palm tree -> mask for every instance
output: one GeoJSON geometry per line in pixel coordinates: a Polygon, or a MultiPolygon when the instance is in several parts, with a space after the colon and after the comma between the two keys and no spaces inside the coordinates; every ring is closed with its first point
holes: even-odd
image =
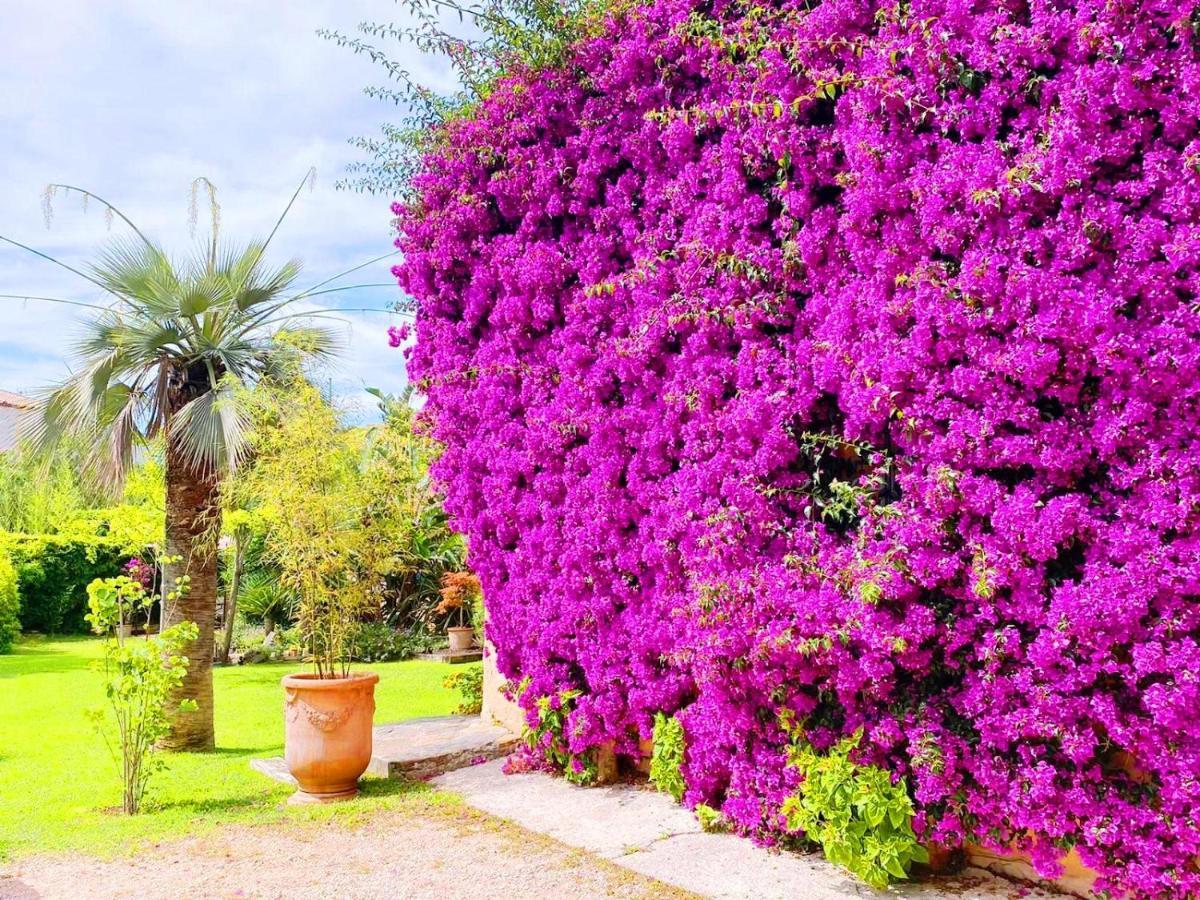
{"type": "Polygon", "coordinates": [[[164,583],[186,576],[190,587],[176,603],[164,604],[162,627],[187,619],[199,625],[199,638],[185,651],[191,662],[178,699],[196,700],[196,712],[176,712],[166,746],[172,749],[205,750],[214,748],[212,670],[215,616],[218,590],[216,540],[220,532],[218,490],[246,453],[249,421],[244,389],[294,363],[297,355],[320,358],[333,352],[336,343],[328,331],[308,325],[293,326],[301,314],[287,312],[288,304],[318,291],[288,294],[301,269],[296,260],[272,268],[264,262],[264,252],[299,193],[299,187],[266,241],[233,248],[218,241],[217,210],[211,186],[205,181],[213,207],[213,235],[188,262],[176,263],[115,208],[91,194],[130,226],[135,237],[114,244],[86,271],[74,269],[11,239],[0,238],[74,271],[104,290],[110,300],[88,324],[77,349],[78,369],[65,383],[45,391],[27,425],[28,436],[45,452],[69,436],[87,440],[86,468],[101,483],[115,489],[133,464],[136,444],[162,435],[166,445],[166,512],[165,557],[169,560],[164,583]]]}

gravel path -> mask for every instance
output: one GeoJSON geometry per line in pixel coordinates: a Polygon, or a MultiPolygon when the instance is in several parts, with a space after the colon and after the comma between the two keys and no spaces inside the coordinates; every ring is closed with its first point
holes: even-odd
{"type": "Polygon", "coordinates": [[[691,896],[594,856],[455,803],[442,810],[433,809],[408,814],[382,813],[358,827],[304,823],[258,827],[231,827],[207,836],[164,844],[134,858],[108,861],[76,857],[34,857],[0,870],[0,900],[123,898],[186,900],[190,898],[447,898],[686,898],[691,896]]]}

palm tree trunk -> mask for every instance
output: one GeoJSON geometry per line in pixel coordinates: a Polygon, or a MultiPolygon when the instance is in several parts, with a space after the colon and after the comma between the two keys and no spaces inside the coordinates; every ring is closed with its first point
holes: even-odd
{"type": "Polygon", "coordinates": [[[214,653],[214,632],[218,591],[216,542],[219,533],[218,480],[212,473],[196,473],[173,442],[168,440],[166,466],[166,553],[180,559],[165,566],[164,594],[175,589],[176,579],[185,574],[190,577],[189,589],[173,602],[163,601],[163,629],[183,621],[192,621],[198,626],[199,637],[184,651],[190,662],[182,686],[168,702],[172,731],[161,743],[167,750],[214,750],[212,661],[214,653]],[[194,700],[198,708],[193,712],[178,711],[180,700],[194,700]]]}

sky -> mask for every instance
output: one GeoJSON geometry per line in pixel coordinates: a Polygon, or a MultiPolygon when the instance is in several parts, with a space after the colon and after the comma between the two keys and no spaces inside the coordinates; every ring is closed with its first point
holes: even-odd
{"type": "MultiPolygon", "coordinates": [[[[314,187],[304,190],[267,254],[275,263],[296,256],[305,264],[298,286],[308,286],[393,249],[389,198],[335,189],[347,163],[362,158],[347,138],[375,134],[396,110],[362,95],[363,86],[384,82],[384,70],[314,34],[318,27],[353,32],[361,20],[404,22],[407,14],[392,0],[3,0],[0,60],[0,233],[80,268],[121,231],[108,226],[101,207],[59,194],[48,229],[43,214],[43,188],[52,181],[82,186],[118,206],[146,233],[182,258],[207,233],[203,210],[194,237],[189,234],[190,185],[201,175],[217,185],[223,236],[238,243],[265,236],[308,170],[316,168],[314,187]]],[[[0,298],[0,389],[26,394],[68,376],[78,317],[88,312],[66,305],[0,298]]],[[[404,386],[403,356],[388,346],[386,328],[400,319],[386,312],[345,312],[336,323],[347,349],[323,377],[352,417],[369,417],[374,403],[364,386],[394,391],[404,386]]],[[[57,296],[85,302],[101,301],[102,293],[82,279],[16,248],[0,244],[0,294],[57,296]]],[[[385,310],[399,298],[388,259],[338,283],[387,283],[386,287],[324,295],[321,304],[385,310]]],[[[388,48],[427,84],[446,89],[451,77],[443,64],[394,45],[388,48]]]]}

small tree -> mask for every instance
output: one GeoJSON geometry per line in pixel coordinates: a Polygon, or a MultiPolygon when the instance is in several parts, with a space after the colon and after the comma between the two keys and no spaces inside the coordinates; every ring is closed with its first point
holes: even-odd
{"type": "MultiPolygon", "coordinates": [[[[169,697],[180,688],[190,662],[182,652],[197,639],[198,626],[188,620],[169,627],[156,636],[134,639],[124,635],[137,616],[147,617],[156,598],[139,580],[124,575],[113,578],[97,579],[88,586],[89,608],[88,620],[96,633],[108,635],[100,665],[104,676],[106,697],[114,719],[110,727],[102,707],[88,713],[118,763],[123,785],[123,812],[133,815],[139,811],[150,775],[161,767],[155,747],[170,732],[169,697]]],[[[176,589],[166,596],[172,603],[188,592],[187,575],[176,580],[176,589]]],[[[180,711],[195,711],[195,700],[186,699],[176,702],[180,711]]]]}
{"type": "Polygon", "coordinates": [[[253,509],[233,508],[222,511],[222,546],[227,551],[226,568],[227,575],[223,608],[223,632],[217,658],[223,663],[229,663],[238,604],[246,568],[247,551],[262,527],[261,517],[253,509]]]}
{"type": "Polygon", "coordinates": [[[361,478],[366,495],[364,526],[380,538],[366,542],[362,558],[362,576],[370,585],[381,616],[394,626],[408,628],[427,622],[440,598],[440,580],[445,573],[461,570],[465,557],[465,541],[450,529],[438,491],[428,475],[429,464],[436,452],[436,444],[415,426],[411,386],[398,395],[367,389],[377,399],[382,422],[365,432],[360,462],[361,478]]]}

